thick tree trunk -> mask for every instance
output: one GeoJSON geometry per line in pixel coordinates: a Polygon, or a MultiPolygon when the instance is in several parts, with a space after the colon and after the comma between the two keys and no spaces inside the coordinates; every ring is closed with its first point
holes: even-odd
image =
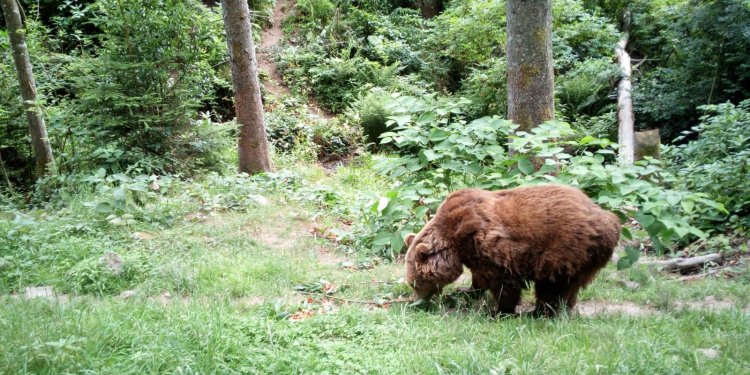
{"type": "Polygon", "coordinates": [[[237,121],[240,125],[240,131],[238,143],[239,161],[239,171],[251,174],[270,171],[272,166],[268,151],[268,144],[265,127],[263,106],[261,98],[254,44],[252,39],[249,8],[246,0],[222,0],[223,13],[235,95],[235,105],[237,121]]]}
{"type": "Polygon", "coordinates": [[[436,16],[444,9],[443,0],[417,0],[417,4],[420,9],[422,16],[427,19],[432,18],[436,16]]]}
{"type": "Polygon", "coordinates": [[[616,47],[616,55],[622,74],[618,87],[618,133],[619,155],[620,163],[624,165],[632,165],[634,161],[634,117],[632,99],[632,85],[631,80],[632,70],[630,57],[626,50],[627,45],[629,38],[629,32],[630,14],[626,11],[623,17],[623,34],[616,47]]]}
{"type": "Polygon", "coordinates": [[[554,80],[552,46],[551,42],[552,24],[551,0],[507,0],[507,50],[508,72],[508,117],[514,123],[520,125],[518,131],[526,131],[546,121],[554,119],[554,80]]]}
{"type": "Polygon", "coordinates": [[[20,13],[20,7],[17,0],[0,0],[4,14],[14,61],[20,84],[20,88],[29,125],[29,130],[36,159],[36,173],[37,177],[43,176],[52,162],[53,157],[41,108],[37,107],[35,83],[31,64],[25,40],[25,34],[20,13]]]}

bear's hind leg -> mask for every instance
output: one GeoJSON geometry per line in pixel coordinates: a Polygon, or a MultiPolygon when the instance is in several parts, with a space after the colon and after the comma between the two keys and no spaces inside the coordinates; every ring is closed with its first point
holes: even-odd
{"type": "Polygon", "coordinates": [[[492,288],[492,292],[495,299],[496,305],[493,314],[513,315],[516,311],[516,307],[520,301],[521,297],[522,288],[516,285],[506,283],[492,288]]]}
{"type": "Polygon", "coordinates": [[[577,302],[578,292],[581,286],[581,282],[567,283],[557,283],[541,281],[535,282],[536,306],[534,312],[534,316],[554,317],[560,312],[563,305],[569,313],[574,308],[577,302]]]}

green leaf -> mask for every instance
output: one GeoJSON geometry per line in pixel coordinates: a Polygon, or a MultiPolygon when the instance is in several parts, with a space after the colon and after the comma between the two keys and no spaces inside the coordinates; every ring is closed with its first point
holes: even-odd
{"type": "Polygon", "coordinates": [[[95,207],[95,211],[106,214],[108,213],[112,213],[114,211],[114,207],[110,203],[106,202],[101,202],[95,207]]]}
{"type": "Polygon", "coordinates": [[[377,234],[373,240],[373,245],[381,247],[387,245],[392,242],[391,241],[391,237],[392,237],[391,233],[387,232],[381,232],[377,234]]]}
{"type": "Polygon", "coordinates": [[[625,249],[625,256],[619,259],[617,263],[617,269],[620,270],[625,269],[630,267],[637,262],[640,257],[640,250],[633,246],[627,246],[625,249]]]}
{"type": "Polygon", "coordinates": [[[119,186],[113,189],[113,193],[115,201],[124,202],[126,199],[126,190],[125,186],[119,186]]]}
{"type": "Polygon", "coordinates": [[[680,202],[680,206],[681,205],[683,210],[688,213],[690,214],[693,213],[693,209],[695,206],[695,202],[687,200],[684,200],[680,202]]]}
{"type": "Polygon", "coordinates": [[[485,146],[485,151],[494,158],[497,159],[505,154],[505,149],[502,147],[498,145],[491,145],[486,147],[485,146]]]}
{"type": "Polygon", "coordinates": [[[127,189],[133,191],[142,192],[146,192],[148,191],[148,187],[146,184],[140,183],[135,183],[127,186],[127,189]]]}
{"type": "Polygon", "coordinates": [[[398,233],[393,233],[391,237],[390,243],[391,247],[391,251],[394,253],[400,253],[404,245],[404,240],[400,234],[398,233]]]}
{"type": "Polygon", "coordinates": [[[430,149],[422,151],[425,157],[426,157],[428,161],[432,161],[436,160],[440,158],[440,156],[432,150],[428,150],[430,149]]]}
{"type": "Polygon", "coordinates": [[[402,114],[404,115],[397,115],[388,117],[393,120],[397,125],[402,126],[408,124],[411,120],[411,115],[407,114],[402,114]]]}
{"type": "Polygon", "coordinates": [[[386,208],[390,201],[390,199],[386,197],[380,197],[377,207],[377,212],[381,212],[386,208]]]}
{"type": "Polygon", "coordinates": [[[634,215],[636,219],[636,220],[646,229],[650,227],[655,221],[655,219],[652,215],[641,213],[642,212],[638,212],[634,215]]]}
{"type": "Polygon", "coordinates": [[[427,206],[418,206],[414,211],[414,215],[418,218],[422,218],[426,214],[429,209],[427,206]]]}
{"type": "Polygon", "coordinates": [[[518,161],[518,167],[521,172],[527,175],[528,175],[534,172],[535,170],[533,163],[527,158],[525,157],[521,157],[518,161]]]}
{"type": "Polygon", "coordinates": [[[634,239],[630,230],[627,226],[622,226],[621,230],[621,234],[623,238],[630,240],[634,239]]]}
{"type": "Polygon", "coordinates": [[[418,125],[425,125],[434,122],[437,116],[434,112],[429,111],[421,114],[418,119],[417,122],[418,125]]]}
{"type": "Polygon", "coordinates": [[[443,130],[437,129],[430,133],[429,137],[428,137],[430,141],[437,142],[448,138],[450,134],[450,133],[447,132],[443,130]]]}

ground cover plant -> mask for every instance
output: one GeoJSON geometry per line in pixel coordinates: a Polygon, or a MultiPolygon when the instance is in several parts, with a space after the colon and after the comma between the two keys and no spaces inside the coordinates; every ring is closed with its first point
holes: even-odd
{"type": "MultiPolygon", "coordinates": [[[[2,331],[3,348],[0,363],[5,373],[48,373],[94,371],[131,373],[179,371],[240,373],[283,372],[467,373],[488,371],[565,373],[570,372],[738,372],[750,359],[744,344],[748,325],[746,280],[713,278],[683,284],[659,272],[640,267],[617,272],[612,264],[581,297],[581,305],[638,305],[638,315],[615,311],[555,320],[539,320],[526,317],[496,321],[487,316],[483,300],[472,305],[453,294],[426,311],[410,308],[402,301],[409,291],[398,279],[404,276],[401,263],[378,262],[359,268],[368,259],[336,252],[336,244],[316,235],[315,227],[325,227],[332,218],[315,217],[313,204],[291,208],[277,186],[285,187],[295,178],[288,176],[281,185],[270,180],[258,182],[218,179],[204,185],[183,186],[191,194],[179,198],[183,216],[172,225],[139,223],[121,227],[105,220],[81,223],[95,231],[91,236],[84,231],[44,238],[27,231],[25,240],[14,253],[35,252],[26,262],[55,258],[49,266],[24,268],[21,278],[3,278],[2,331]],[[51,284],[59,298],[23,299],[25,286],[51,284]],[[107,253],[121,254],[123,271],[116,275],[100,257],[107,253]],[[264,205],[255,200],[237,201],[233,197],[245,197],[249,192],[266,195],[270,202],[264,205]],[[622,282],[637,282],[640,286],[633,291],[622,282]],[[135,297],[122,297],[124,291],[135,291],[135,297]],[[714,351],[719,355],[709,359],[705,355],[714,351]]],[[[352,175],[372,173],[352,167],[326,178],[321,171],[302,170],[298,173],[335,186],[368,183],[366,176],[354,181],[352,175]]],[[[34,218],[61,227],[75,213],[61,213],[58,217],[34,218]]],[[[22,218],[5,220],[3,228],[25,232],[22,218]]],[[[4,275],[23,266],[4,254],[4,275]]]]}
{"type": "Polygon", "coordinates": [[[438,15],[424,19],[418,2],[406,0],[256,0],[249,2],[260,62],[262,97],[274,171],[252,175],[237,172],[237,128],[220,2],[154,0],[21,2],[28,48],[55,158],[48,174],[37,177],[5,23],[0,19],[0,87],[0,149],[0,374],[120,373],[537,374],[624,374],[743,373],[750,365],[750,315],[748,241],[750,122],[746,89],[747,3],[740,0],[705,2],[687,0],[627,1],[554,0],[552,8],[556,119],[522,132],[507,118],[506,0],[443,1],[438,15]],[[622,240],[612,259],[589,287],[581,291],[576,311],[551,319],[533,318],[534,293],[525,291],[515,317],[493,317],[490,294],[474,298],[465,292],[472,282],[468,271],[433,300],[413,300],[404,265],[405,236],[422,228],[450,192],[469,186],[492,190],[556,182],[577,187],[623,222],[622,240]],[[611,56],[629,13],[636,118],[643,128],[662,128],[662,158],[619,165],[615,89],[621,75],[611,56]],[[709,254],[714,261],[670,273],[664,263],[709,254]],[[261,30],[278,32],[270,46],[261,30]]]}

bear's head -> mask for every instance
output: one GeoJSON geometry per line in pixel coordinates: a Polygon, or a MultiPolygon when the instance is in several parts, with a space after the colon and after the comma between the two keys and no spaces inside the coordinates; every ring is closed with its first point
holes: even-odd
{"type": "Polygon", "coordinates": [[[418,234],[410,234],[406,236],[405,241],[408,248],[406,259],[407,283],[414,289],[414,299],[427,299],[440,292],[444,286],[453,282],[462,274],[463,270],[462,264],[455,250],[445,241],[437,230],[429,224],[418,234]]]}

